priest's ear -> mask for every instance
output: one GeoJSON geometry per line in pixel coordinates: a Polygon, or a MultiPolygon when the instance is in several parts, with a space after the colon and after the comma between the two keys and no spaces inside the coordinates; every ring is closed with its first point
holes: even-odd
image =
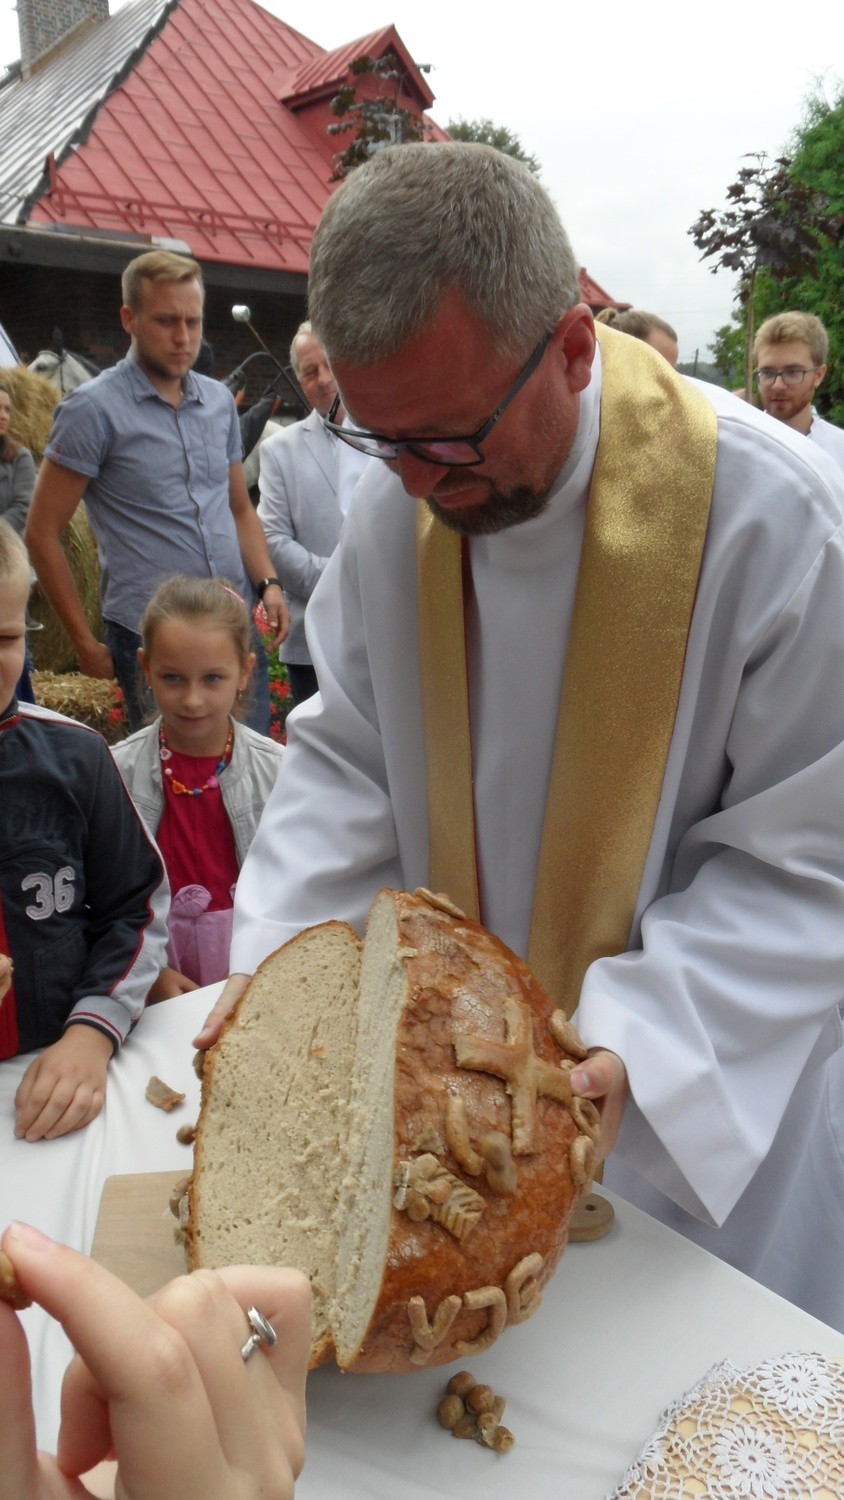
{"type": "Polygon", "coordinates": [[[571,394],[581,393],[589,384],[596,346],[596,339],[593,316],[588,306],[581,302],[568,309],[554,330],[548,350],[560,359],[567,388],[571,394]]]}

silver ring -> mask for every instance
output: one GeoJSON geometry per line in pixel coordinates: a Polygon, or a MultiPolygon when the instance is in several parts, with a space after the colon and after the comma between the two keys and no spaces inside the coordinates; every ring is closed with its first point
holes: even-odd
{"type": "Polygon", "coordinates": [[[244,1362],[248,1361],[255,1350],[259,1345],[263,1344],[269,1348],[277,1344],[277,1335],[269,1322],[255,1307],[251,1307],[246,1314],[252,1331],[249,1337],[241,1349],[241,1355],[244,1362]]]}

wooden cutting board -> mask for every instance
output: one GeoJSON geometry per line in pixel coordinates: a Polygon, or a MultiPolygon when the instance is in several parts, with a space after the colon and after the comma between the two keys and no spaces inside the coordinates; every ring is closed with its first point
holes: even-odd
{"type": "Polygon", "coordinates": [[[174,1185],[186,1176],[186,1168],[161,1172],[112,1176],[105,1181],[91,1253],[92,1258],[115,1274],[141,1296],[147,1296],[175,1277],[185,1273],[184,1249],[174,1239],[176,1221],[169,1207],[169,1196],[174,1185]]]}
{"type": "MultiPolygon", "coordinates": [[[[172,1187],[186,1175],[185,1169],[163,1172],[111,1176],[105,1183],[91,1252],[93,1259],[110,1270],[140,1295],[146,1297],[186,1270],[183,1248],[174,1239],[176,1221],[169,1208],[169,1199],[172,1187]]],[[[611,1205],[597,1194],[592,1194],[578,1205],[569,1238],[572,1243],[601,1238],[609,1232],[614,1217],[611,1205]]]]}

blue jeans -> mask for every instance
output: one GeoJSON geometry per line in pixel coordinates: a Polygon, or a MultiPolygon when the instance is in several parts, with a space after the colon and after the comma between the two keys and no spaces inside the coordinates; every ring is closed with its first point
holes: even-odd
{"type": "Polygon", "coordinates": [[[34,704],[36,700],[31,683],[31,674],[34,669],[34,663],[30,647],[27,641],[25,653],[25,660],[22,674],[16,688],[16,697],[19,702],[34,704]]]}
{"type": "Polygon", "coordinates": [[[155,705],[141,672],[136,653],[142,644],[140,635],[113,621],[104,620],[104,630],[105,642],[112,655],[116,677],[124,697],[124,711],[129,733],[133,733],[151,719],[155,711],[155,705]]]}
{"type": "MultiPolygon", "coordinates": [[[[124,694],[124,709],[129,732],[133,733],[151,719],[155,712],[155,703],[139,668],[137,652],[142,643],[140,635],[113,621],[107,620],[103,622],[105,639],[113,658],[116,678],[124,694]]],[[[270,724],[268,669],[266,654],[253,624],[252,629],[252,646],[256,659],[251,680],[247,689],[246,706],[242,719],[248,726],[269,736],[270,724]]]]}

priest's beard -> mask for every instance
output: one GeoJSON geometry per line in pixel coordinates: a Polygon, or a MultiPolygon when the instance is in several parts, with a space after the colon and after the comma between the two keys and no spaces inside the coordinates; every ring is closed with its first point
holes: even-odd
{"type": "MultiPolygon", "coordinates": [[[[440,505],[435,491],[425,501],[434,515],[448,527],[465,536],[491,535],[534,519],[546,509],[553,489],[574,443],[579,415],[579,400],[563,408],[548,389],[534,415],[530,431],[493,466],[489,475],[490,489],[483,503],[465,507],[440,505]],[[510,477],[527,481],[506,487],[510,477]],[[493,473],[501,487],[494,487],[493,473]]],[[[448,492],[448,479],[439,484],[444,499],[448,492]]]]}
{"type": "Polygon", "coordinates": [[[491,535],[532,519],[542,513],[548,504],[549,492],[538,493],[527,487],[518,487],[508,492],[492,491],[482,505],[461,508],[447,508],[438,504],[435,496],[426,497],[426,503],[436,518],[449,528],[465,536],[491,535]]]}

